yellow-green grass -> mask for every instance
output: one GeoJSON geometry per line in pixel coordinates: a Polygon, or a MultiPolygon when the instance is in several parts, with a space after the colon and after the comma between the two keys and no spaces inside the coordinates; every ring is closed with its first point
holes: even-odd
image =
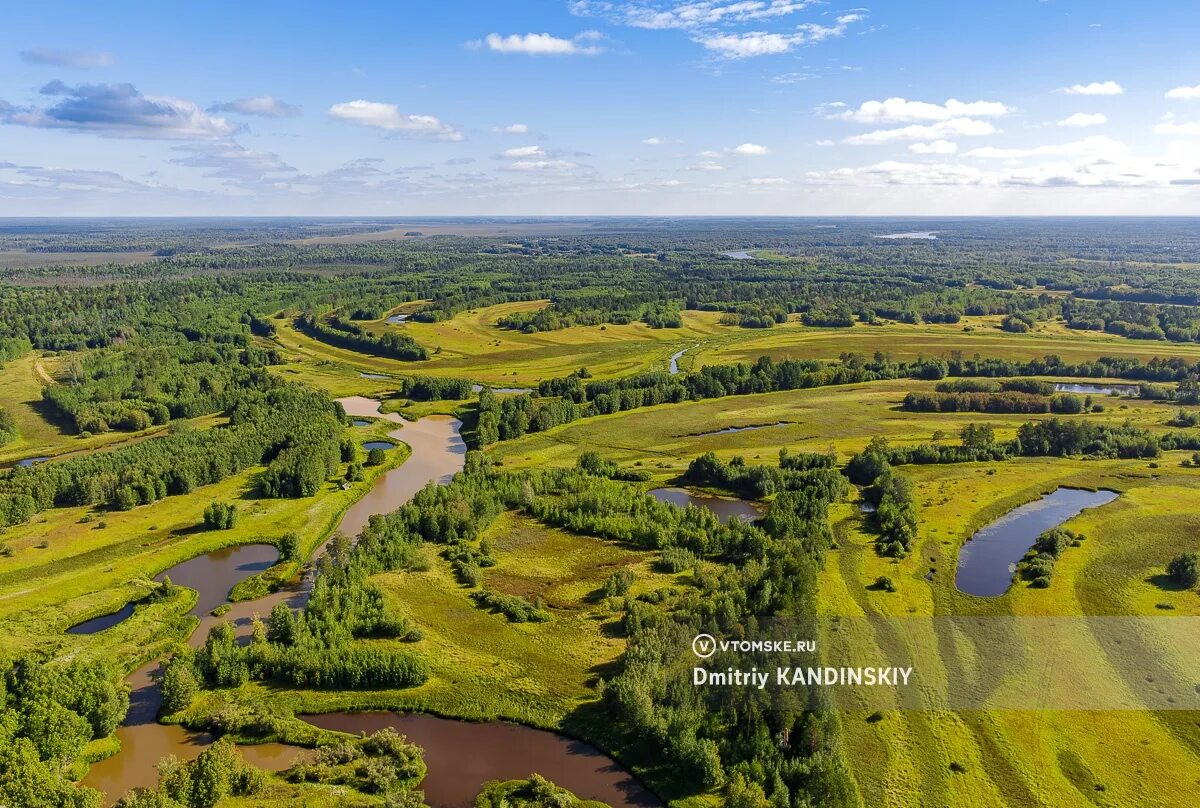
{"type": "MultiPolygon", "coordinates": [[[[31,353],[0,366],[0,405],[11,414],[17,429],[18,438],[0,446],[0,465],[31,457],[55,457],[74,452],[88,451],[136,440],[163,432],[168,427],[158,426],[135,432],[115,431],[86,436],[74,434],[68,423],[54,420],[42,401],[42,389],[53,381],[69,358],[62,356],[41,357],[31,353]]],[[[198,426],[210,425],[217,419],[202,418],[191,421],[198,426]]]]}
{"type": "MultiPolygon", "coordinates": [[[[518,440],[495,444],[488,451],[507,468],[570,465],[583,451],[594,450],[622,463],[643,461],[649,469],[666,475],[683,470],[690,458],[711,450],[726,459],[740,453],[757,462],[773,462],[780,446],[823,452],[832,446],[844,459],[861,450],[873,436],[884,436],[897,445],[910,445],[931,440],[940,431],[946,440],[956,443],[959,430],[968,423],[991,423],[1000,438],[1012,437],[1019,426],[1030,420],[1052,417],[1013,414],[908,412],[900,407],[907,392],[933,390],[933,382],[906,379],[741,396],[655,406],[584,419],[518,440]],[[729,427],[763,426],[767,427],[720,435],[705,434],[729,427]]],[[[1170,431],[1167,423],[1178,409],[1163,403],[1097,396],[1106,411],[1066,417],[1105,423],[1130,422],[1157,431],[1170,431]]]]}
{"type": "Polygon", "coordinates": [[[398,329],[435,354],[427,361],[407,362],[371,356],[325,344],[297,332],[287,321],[276,321],[278,342],[290,360],[310,366],[321,361],[346,368],[346,373],[372,372],[396,375],[417,374],[462,377],[499,386],[534,386],[542,379],[565,375],[585,365],[596,378],[616,377],[653,369],[666,370],[671,354],[711,338],[746,332],[719,325],[716,312],[683,312],[684,327],[677,329],[654,329],[642,323],[578,327],[531,335],[496,327],[497,320],[511,313],[535,310],[546,305],[545,301],[502,304],[466,312],[440,323],[389,324],[382,320],[367,326],[372,330],[398,329]]]}
{"type": "MultiPolygon", "coordinates": [[[[365,469],[365,479],[343,490],[339,476],[332,479],[317,497],[294,499],[258,498],[255,481],[262,468],[252,468],[187,495],[173,496],[123,512],[99,511],[83,507],[57,508],[38,513],[29,523],[8,528],[0,538],[14,553],[0,560],[0,649],[39,649],[58,654],[86,648],[101,649],[114,640],[115,629],[88,636],[63,634],[66,628],[88,618],[114,612],[128,602],[145,596],[152,588],[151,578],[161,571],[204,552],[244,543],[273,543],[289,530],[300,536],[302,551],[311,552],[334,528],[344,511],[371,488],[377,476],[402,463],[409,453],[404,445],[387,454],[387,463],[365,469]],[[213,501],[235,502],[240,512],[236,526],[229,530],[204,530],[203,511],[213,501]]],[[[160,605],[140,606],[118,633],[128,635],[135,648],[139,637],[159,632],[161,620],[184,613],[191,604],[190,599],[165,610],[160,605]]],[[[386,423],[371,429],[355,429],[356,438],[381,437],[388,432],[386,423]]]]}
{"type": "MultiPolygon", "coordinates": [[[[1144,461],[1019,460],[1009,463],[906,467],[917,483],[921,528],[917,552],[899,562],[876,555],[867,519],[850,505],[839,506],[834,522],[840,548],[830,554],[820,590],[820,606],[825,615],[1143,615],[1163,614],[1155,604],[1170,602],[1179,614],[1200,615],[1200,595],[1163,588],[1158,578],[1170,557],[1197,546],[1200,518],[1192,506],[1200,489],[1200,471],[1179,468],[1180,454],[1166,456],[1155,470],[1144,461]],[[1086,511],[1066,525],[1088,537],[1081,546],[1069,548],[1057,564],[1051,587],[1037,590],[1019,582],[1007,595],[989,600],[960,594],[953,584],[959,547],[974,531],[1016,506],[1063,485],[1123,491],[1121,498],[1103,508],[1086,511]],[[888,593],[867,588],[880,574],[894,578],[900,591],[888,593]],[[924,579],[929,569],[936,569],[932,582],[924,579]]],[[[918,793],[931,804],[980,805],[1183,805],[1200,780],[1200,741],[1193,713],[1134,711],[887,711],[879,722],[868,722],[865,711],[843,715],[845,744],[862,796],[868,805],[912,805],[918,793]],[[965,773],[951,772],[951,761],[966,766],[965,773]]],[[[1045,666],[1070,664],[1098,669],[1097,678],[1136,691],[1153,647],[1152,637],[1135,649],[1121,649],[1081,631],[1070,649],[1072,659],[1046,658],[1033,635],[1015,642],[1028,655],[1027,676],[1036,677],[1045,666]]],[[[972,676],[976,666],[989,664],[952,643],[940,645],[942,654],[912,657],[901,636],[885,627],[825,637],[851,658],[877,658],[882,653],[899,665],[911,661],[919,675],[938,680],[972,676]]]]}
{"type": "Polygon", "coordinates": [[[957,324],[930,324],[914,325],[895,323],[873,326],[860,324],[847,328],[822,328],[806,327],[793,318],[789,323],[753,333],[749,338],[712,342],[697,349],[696,361],[705,364],[755,360],[764,355],[777,359],[834,359],[846,351],[869,355],[881,350],[899,361],[919,357],[949,357],[954,354],[1025,360],[1056,354],[1072,362],[1108,356],[1132,357],[1147,360],[1154,357],[1180,357],[1195,361],[1200,358],[1200,344],[1134,340],[1099,332],[1068,329],[1062,321],[1042,323],[1025,335],[1000,330],[998,317],[967,317],[957,324]]]}

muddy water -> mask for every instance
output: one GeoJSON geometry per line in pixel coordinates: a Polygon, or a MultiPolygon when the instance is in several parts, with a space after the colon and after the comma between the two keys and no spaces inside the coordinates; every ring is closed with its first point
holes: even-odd
{"type": "MultiPolygon", "coordinates": [[[[463,466],[466,450],[456,418],[431,416],[409,424],[396,415],[379,413],[379,402],[361,396],[340,400],[350,416],[380,418],[401,425],[388,436],[409,445],[413,452],[403,465],[380,476],[371,491],[347,510],[336,530],[357,537],[372,514],[389,512],[404,504],[428,482],[447,483],[463,466]]],[[[126,679],[132,688],[130,710],[117,735],[121,743],[121,752],[92,766],[83,784],[105,792],[105,805],[110,805],[135,786],[153,786],[157,780],[156,763],[170,753],[182,759],[194,759],[212,739],[207,734],[191,732],[180,727],[155,723],[161,701],[155,677],[160,662],[154,661],[136,670],[126,679]]],[[[198,590],[201,599],[193,611],[202,621],[188,641],[194,648],[203,644],[210,628],[222,619],[233,621],[239,636],[248,635],[254,615],[266,616],[276,603],[286,603],[293,608],[303,607],[311,586],[311,570],[296,584],[257,600],[237,603],[220,619],[208,613],[225,600],[234,583],[273,564],[278,552],[272,546],[252,545],[199,557],[166,571],[172,581],[198,590]]],[[[277,744],[241,747],[244,759],[267,770],[283,770],[306,750],[277,744]]],[[[314,560],[325,552],[328,542],[317,550],[314,560]]]]}
{"type": "Polygon", "coordinates": [[[428,804],[434,808],[470,808],[482,785],[489,780],[522,779],[535,772],[585,799],[598,800],[613,806],[658,806],[662,804],[627,770],[592,746],[554,733],[502,722],[476,723],[444,719],[426,715],[371,712],[367,713],[335,713],[305,717],[305,721],[322,728],[357,734],[391,727],[424,749],[428,773],[421,785],[428,804]]]}
{"type": "Polygon", "coordinates": [[[978,531],[960,550],[955,585],[962,592],[981,597],[1002,596],[1011,586],[1017,564],[1041,534],[1070,520],[1086,509],[1102,506],[1116,499],[1118,494],[1109,490],[1091,491],[1062,487],[1036,501],[1020,506],[978,531]]]}
{"type": "Polygon", "coordinates": [[[660,501],[667,502],[682,508],[692,505],[705,508],[716,514],[722,523],[728,523],[731,518],[737,517],[745,521],[757,520],[763,516],[763,511],[760,506],[749,501],[735,498],[726,498],[694,493],[685,489],[672,487],[649,490],[649,495],[660,501]]]}

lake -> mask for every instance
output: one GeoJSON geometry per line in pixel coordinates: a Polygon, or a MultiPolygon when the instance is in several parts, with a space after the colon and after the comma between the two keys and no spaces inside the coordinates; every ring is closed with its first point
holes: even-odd
{"type": "Polygon", "coordinates": [[[1041,534],[1070,520],[1086,509],[1102,506],[1116,499],[1119,494],[1108,490],[1092,491],[1063,487],[1033,502],[1021,505],[975,533],[960,549],[955,580],[956,587],[964,593],[981,597],[1002,596],[1011,586],[1017,565],[1041,534]]]}
{"type": "Polygon", "coordinates": [[[708,509],[716,515],[722,523],[728,523],[731,518],[737,517],[747,522],[761,518],[764,512],[763,506],[743,499],[719,497],[695,493],[683,488],[668,487],[649,490],[649,495],[660,501],[665,502],[684,508],[691,505],[708,509]]]}

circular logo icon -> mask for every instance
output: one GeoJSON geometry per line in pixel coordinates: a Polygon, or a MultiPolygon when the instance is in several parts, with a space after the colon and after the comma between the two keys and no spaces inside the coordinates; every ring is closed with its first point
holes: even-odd
{"type": "Polygon", "coordinates": [[[717,643],[714,637],[708,634],[699,634],[692,640],[692,649],[694,654],[701,659],[706,659],[712,656],[717,649],[717,643]]]}

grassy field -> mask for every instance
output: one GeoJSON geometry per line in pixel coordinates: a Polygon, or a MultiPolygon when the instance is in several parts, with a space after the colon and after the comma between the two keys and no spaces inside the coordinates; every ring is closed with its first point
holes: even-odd
{"type": "MultiPolygon", "coordinates": [[[[683,470],[690,458],[711,450],[726,459],[738,453],[760,462],[773,462],[779,448],[785,446],[823,452],[832,447],[845,459],[861,450],[873,436],[880,435],[900,446],[930,441],[937,432],[953,443],[964,424],[985,422],[994,426],[999,437],[1010,438],[1020,425],[1031,419],[1051,416],[907,412],[900,407],[907,391],[932,389],[933,383],[906,379],[753,395],[737,396],[673,405],[669,404],[580,420],[542,433],[531,434],[518,441],[498,443],[490,452],[507,467],[569,465],[584,451],[593,448],[623,463],[642,461],[649,469],[666,475],[683,470]],[[736,433],[710,434],[729,427],[763,426],[736,433]]],[[[1106,412],[1069,417],[1101,422],[1128,421],[1158,431],[1170,431],[1167,422],[1177,410],[1167,404],[1106,397],[1095,399],[1106,406],[1106,412]]]]}
{"type": "Polygon", "coordinates": [[[324,367],[324,374],[340,373],[349,378],[363,372],[397,375],[418,374],[463,377],[497,386],[535,386],[541,379],[565,375],[586,365],[596,378],[621,376],[649,369],[666,370],[671,354],[729,330],[717,323],[719,314],[708,312],[685,312],[682,329],[653,329],[641,323],[573,328],[538,334],[525,334],[496,327],[496,321],[511,312],[535,310],[547,304],[537,301],[506,304],[465,312],[443,322],[391,324],[381,321],[368,325],[371,330],[399,329],[435,354],[427,361],[405,362],[367,355],[325,344],[297,332],[286,321],[276,320],[278,342],[289,359],[308,367],[324,367]]]}

